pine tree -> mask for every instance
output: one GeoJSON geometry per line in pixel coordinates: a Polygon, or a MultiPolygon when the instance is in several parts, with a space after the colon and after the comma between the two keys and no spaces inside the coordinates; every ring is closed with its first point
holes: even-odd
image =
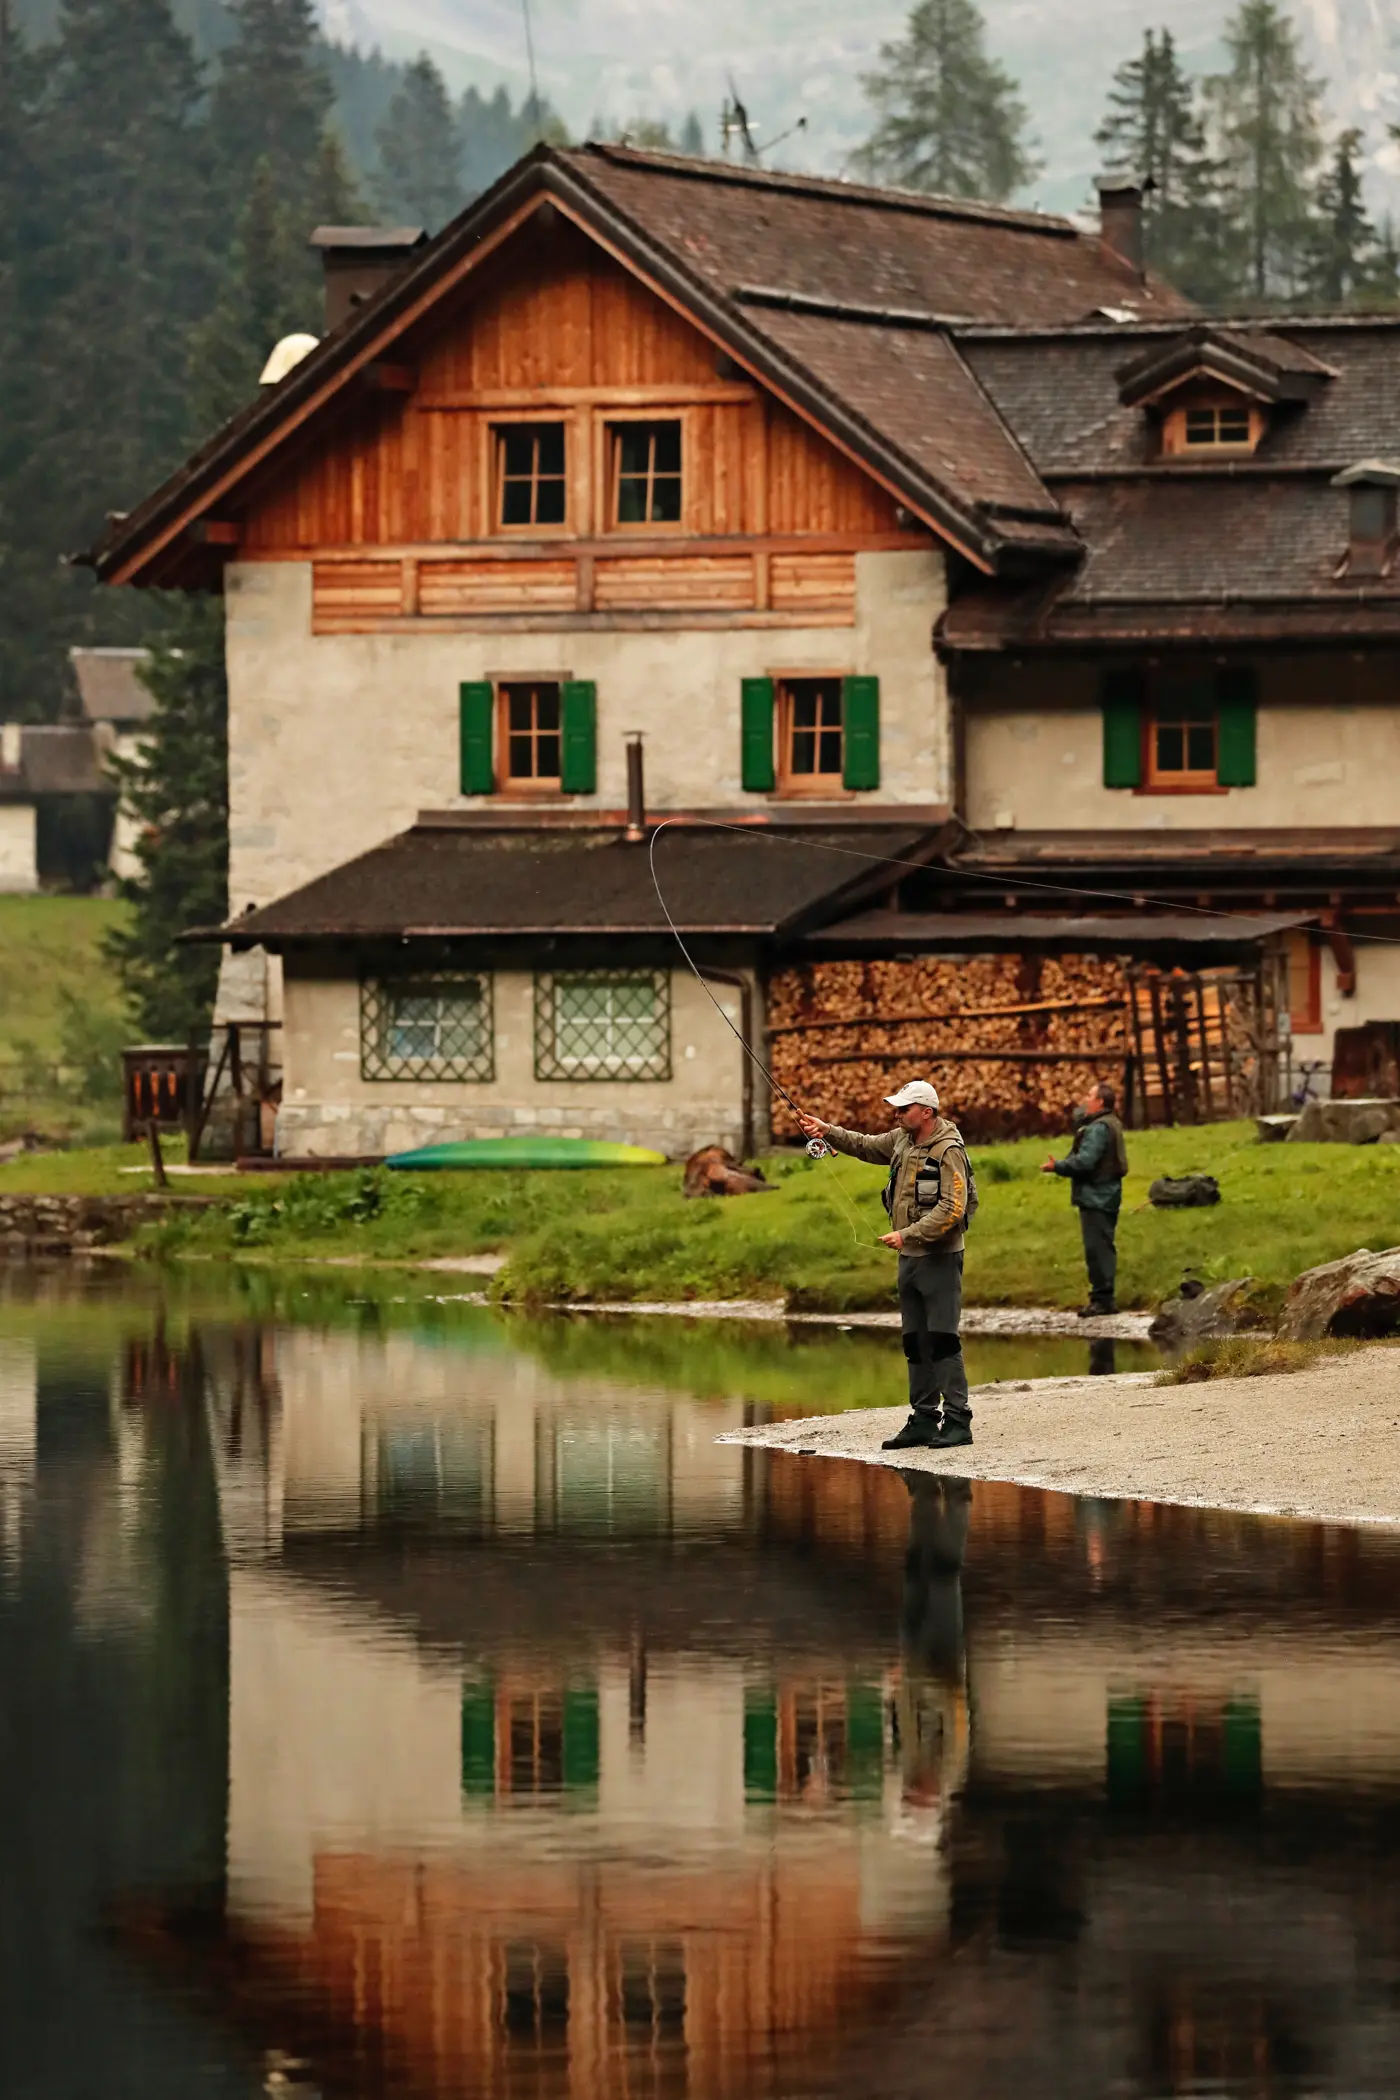
{"type": "Polygon", "coordinates": [[[1026,114],[1013,80],[986,52],[984,22],[972,0],[918,0],[908,18],[904,40],[880,45],[880,69],[863,77],[862,86],[879,119],[871,137],[855,157],[856,164],[875,179],[942,194],[1002,200],[1033,177],[1035,168],[1026,140],[1026,114]]]}
{"type": "Polygon", "coordinates": [[[1151,268],[1190,296],[1206,304],[1224,300],[1230,292],[1218,187],[1219,172],[1210,157],[1196,88],[1180,66],[1171,32],[1146,30],[1141,54],[1117,68],[1109,95],[1107,112],[1094,137],[1111,165],[1132,173],[1144,182],[1144,232],[1146,256],[1151,268]]]}
{"type": "Polygon", "coordinates": [[[0,533],[0,663],[5,713],[56,714],[66,683],[65,643],[139,634],[151,615],[141,602],[96,592],[61,559],[93,540],[108,509],[132,505],[180,461],[191,437],[181,381],[188,331],[213,294],[212,237],[200,126],[202,84],[191,46],[175,27],[167,0],[64,0],[55,42],[36,57],[38,88],[22,121],[12,108],[7,130],[25,159],[29,201],[15,200],[23,236],[14,253],[12,350],[21,352],[13,394],[7,386],[0,533]]]}
{"type": "Polygon", "coordinates": [[[287,199],[305,192],[332,109],[333,91],[321,58],[312,0],[230,0],[236,36],[221,55],[210,112],[214,144],[236,186],[245,184],[259,163],[267,164],[278,189],[287,199]]]}
{"type": "Polygon", "coordinates": [[[104,945],[147,1041],[178,1042],[209,1023],[218,974],[218,948],[178,945],[178,936],[191,926],[221,924],[227,912],[228,797],[227,784],[227,708],[222,607],[218,599],[196,598],[182,603],[168,639],[156,649],[144,675],[156,701],[141,759],[112,762],[126,800],[142,827],[135,847],[140,873],[120,885],[131,912],[126,924],[110,933],[104,945]]]}
{"type": "Polygon", "coordinates": [[[698,113],[693,108],[687,115],[681,130],[679,150],[683,155],[698,158],[705,157],[704,133],[698,113]]]}
{"type": "Polygon", "coordinates": [[[1341,132],[1316,190],[1314,231],[1307,278],[1307,291],[1319,302],[1330,307],[1394,297],[1393,267],[1365,210],[1361,162],[1362,132],[1350,127],[1341,132]]]}
{"type": "Polygon", "coordinates": [[[568,143],[565,127],[546,101],[540,102],[538,124],[527,96],[517,112],[504,88],[498,88],[488,100],[471,86],[465,92],[457,110],[462,149],[462,175],[468,198],[481,194],[543,137],[558,143],[568,143]]]}
{"type": "Polygon", "coordinates": [[[378,168],[374,184],[375,203],[386,222],[415,224],[435,233],[460,210],[465,200],[461,171],[462,145],[443,78],[426,52],[408,66],[377,135],[378,168]]]}
{"type": "Polygon", "coordinates": [[[1217,154],[1221,162],[1226,231],[1242,257],[1247,287],[1257,300],[1287,298],[1305,282],[1313,235],[1312,214],[1313,187],[1322,155],[1321,124],[1322,87],[1303,60],[1293,24],[1273,0],[1244,0],[1224,29],[1229,69],[1208,83],[1217,154]]]}

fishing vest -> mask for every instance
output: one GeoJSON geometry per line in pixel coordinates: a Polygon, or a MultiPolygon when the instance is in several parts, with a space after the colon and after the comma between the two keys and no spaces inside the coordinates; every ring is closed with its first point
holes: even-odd
{"type": "MultiPolygon", "coordinates": [[[[967,1166],[967,1196],[965,1213],[956,1230],[964,1231],[971,1225],[979,1205],[979,1196],[972,1162],[960,1133],[954,1125],[932,1142],[925,1158],[916,1171],[914,1186],[914,1204],[916,1216],[923,1216],[936,1207],[941,1199],[941,1164],[947,1151],[956,1148],[962,1150],[967,1166]]],[[[899,1177],[909,1150],[918,1149],[908,1145],[896,1151],[881,1198],[886,1215],[892,1220],[895,1193],[899,1177]]]]}

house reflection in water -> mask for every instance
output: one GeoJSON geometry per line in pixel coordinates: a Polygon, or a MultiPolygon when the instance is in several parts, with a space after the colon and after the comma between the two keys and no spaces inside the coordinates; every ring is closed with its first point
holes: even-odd
{"type": "Polygon", "coordinates": [[[281,1329],[205,1337],[204,1378],[230,1567],[230,1737],[227,1914],[217,1965],[245,2026],[330,2088],[367,2092],[704,2095],[927,2090],[979,2095],[1382,2090],[1400,2051],[1400,1905],[1393,1824],[1400,1767],[1400,1643],[1392,1633],[1398,1556],[1385,1538],[1130,1504],[1104,1504],[716,1446],[745,1409],[548,1364],[484,1322],[469,1344],[281,1329]]]}

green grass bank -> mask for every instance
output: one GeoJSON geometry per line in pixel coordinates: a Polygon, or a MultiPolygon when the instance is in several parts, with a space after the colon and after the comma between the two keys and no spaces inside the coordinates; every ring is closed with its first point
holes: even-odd
{"type": "Polygon", "coordinates": [[[116,980],[100,949],[104,935],[121,922],[126,906],[113,899],[41,895],[0,897],[0,1141],[30,1130],[49,1138],[90,1145],[116,1135],[120,1124],[120,1049],[135,1036],[124,1013],[116,980]]]}
{"type": "MultiPolygon", "coordinates": [[[[881,1169],[784,1153],[767,1162],[775,1193],[730,1200],[685,1201],[678,1168],[511,1174],[486,1172],[409,1176],[383,1172],[184,1180],[180,1189],[219,1197],[215,1210],[171,1220],[151,1233],[138,1252],[157,1258],[203,1257],[279,1264],[307,1257],[404,1262],[499,1250],[509,1258],[492,1289],[509,1302],[782,1298],[794,1309],[855,1310],[889,1305],[894,1258],[879,1246],[881,1169]]],[[[1175,1291],[1186,1273],[1210,1281],[1248,1273],[1281,1290],[1302,1270],[1362,1247],[1400,1242],[1400,1146],[1260,1145],[1250,1123],[1133,1135],[1120,1234],[1120,1303],[1148,1309],[1175,1291]],[[1222,1203],[1209,1210],[1159,1213],[1146,1204],[1154,1175],[1209,1170],[1221,1181],[1222,1203]]],[[[1036,1140],[975,1150],[982,1205],[968,1242],[967,1302],[1011,1306],[1072,1305],[1085,1290],[1077,1226],[1065,1181],[1038,1172],[1047,1146],[1036,1140]]],[[[10,1189],[112,1192],[150,1184],[120,1170],[142,1160],[141,1150],[110,1149],[32,1157],[0,1170],[0,1194],[10,1189]]]]}

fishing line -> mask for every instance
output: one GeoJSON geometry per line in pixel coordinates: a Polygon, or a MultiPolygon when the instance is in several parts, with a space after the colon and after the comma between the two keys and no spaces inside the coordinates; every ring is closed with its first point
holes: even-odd
{"type": "MultiPolygon", "coordinates": [[[[660,884],[655,859],[657,840],[677,820],[665,820],[652,832],[648,852],[649,868],[656,896],[670,931],[699,986],[745,1055],[763,1077],[772,1091],[780,1096],[800,1121],[806,1113],[758,1055],[718,1000],[694,959],[673,918],[660,884]]],[[[856,1245],[878,1245],[882,1242],[865,1237],[868,1231],[834,1171],[831,1177],[819,1176],[819,1186],[828,1193],[828,1180],[837,1189],[846,1208],[856,1245]]],[[[832,1147],[818,1138],[808,1141],[807,1152],[815,1160],[836,1156],[832,1147]]],[[[709,826],[716,829],[735,829],[739,827],[709,826]]]]}
{"type": "MultiPolygon", "coordinates": [[[[982,881],[1016,893],[1031,890],[1118,904],[1140,913],[1153,906],[1175,914],[1195,916],[1237,923],[1246,929],[1256,929],[1259,915],[1191,904],[1176,899],[1139,892],[1125,892],[1052,882],[1016,873],[1000,874],[959,866],[949,874],[959,880],[982,881]]],[[[724,832],[774,846],[785,846],[835,854],[879,866],[889,866],[929,874],[930,862],[872,853],[807,836],[791,837],[753,825],[729,824],[714,819],[688,818],[663,820],[657,832],[674,824],[724,832]]],[[[1400,947],[1400,937],[1348,930],[1349,941],[1400,947]]],[[[885,807],[879,814],[884,819],[897,815],[897,808],[885,807]]],[[[1300,920],[1310,915],[1299,912],[1300,920]]]]}
{"type": "MultiPolygon", "coordinates": [[[[713,819],[671,818],[658,823],[649,840],[648,859],[653,888],[670,932],[701,989],[750,1062],[799,1120],[806,1113],[760,1058],[720,1004],[695,961],[672,916],[656,870],[656,846],[664,830],[677,826],[721,832],[772,846],[787,846],[830,853],[876,865],[928,873],[929,863],[896,856],[882,855],[805,836],[791,838],[750,825],[729,824],[713,819]]],[[[1185,903],[1174,899],[1053,882],[1020,875],[1001,875],[959,866],[957,878],[1057,895],[1123,905],[1140,914],[1151,904],[1181,914],[1235,923],[1250,929],[1257,925],[1257,915],[1185,903]]],[[[834,1170],[830,1178],[846,1206],[858,1245],[865,1229],[834,1170]]],[[[1400,947],[1398,938],[1350,930],[1347,937],[1354,942],[1400,947]]],[[[816,1159],[835,1156],[831,1147],[818,1138],[808,1143],[808,1154],[816,1159]]]]}

